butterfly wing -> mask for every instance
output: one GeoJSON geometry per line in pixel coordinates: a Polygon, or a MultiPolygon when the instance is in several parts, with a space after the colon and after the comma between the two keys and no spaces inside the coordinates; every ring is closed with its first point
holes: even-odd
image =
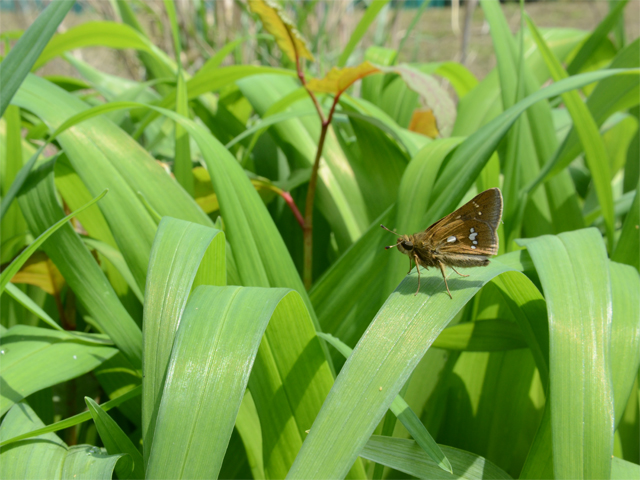
{"type": "Polygon", "coordinates": [[[442,254],[494,255],[498,252],[499,240],[496,231],[501,219],[502,211],[502,196],[500,190],[496,188],[492,188],[481,193],[457,210],[430,226],[424,233],[435,250],[442,254]]]}

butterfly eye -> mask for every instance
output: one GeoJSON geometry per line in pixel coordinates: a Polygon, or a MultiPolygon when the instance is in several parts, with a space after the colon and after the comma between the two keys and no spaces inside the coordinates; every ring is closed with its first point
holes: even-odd
{"type": "Polygon", "coordinates": [[[407,241],[403,241],[402,244],[405,249],[410,250],[414,247],[413,246],[412,242],[407,241]]]}

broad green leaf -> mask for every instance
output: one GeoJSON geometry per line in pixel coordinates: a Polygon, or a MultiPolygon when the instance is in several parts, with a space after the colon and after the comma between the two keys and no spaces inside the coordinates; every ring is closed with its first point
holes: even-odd
{"type": "MultiPolygon", "coordinates": [[[[122,455],[108,455],[105,450],[89,445],[77,445],[69,447],[56,435],[52,433],[47,433],[36,439],[3,448],[0,452],[0,475],[4,478],[45,478],[53,480],[76,478],[83,479],[110,480],[113,475],[115,466],[122,455]]],[[[43,424],[34,411],[25,403],[21,403],[14,406],[4,419],[0,429],[0,441],[16,436],[26,431],[37,429],[43,424]]]]}
{"type": "Polygon", "coordinates": [[[47,6],[30,26],[3,60],[0,67],[0,117],[3,116],[7,107],[43,50],[68,12],[75,5],[75,0],[65,0],[55,2],[47,6]]]}
{"type": "Polygon", "coordinates": [[[435,348],[471,351],[499,351],[526,348],[527,344],[524,339],[519,326],[512,321],[495,319],[497,320],[485,320],[460,324],[445,328],[432,345],[435,348]]]}
{"type": "Polygon", "coordinates": [[[640,466],[634,463],[626,461],[615,456],[612,460],[611,479],[614,480],[621,480],[636,479],[640,478],[640,466]]]}
{"type": "Polygon", "coordinates": [[[481,457],[469,452],[446,446],[441,447],[443,451],[451,460],[453,474],[443,472],[422,450],[414,441],[396,438],[378,436],[374,435],[368,441],[360,454],[362,457],[385,465],[418,478],[426,478],[442,480],[457,479],[477,480],[482,479],[511,479],[509,475],[491,462],[481,457]]]}
{"type": "Polygon", "coordinates": [[[557,478],[605,478],[609,476],[613,446],[614,416],[613,394],[609,377],[612,302],[609,267],[601,234],[595,228],[519,241],[526,246],[536,266],[544,291],[549,317],[549,333],[550,395],[548,400],[551,410],[551,427],[553,439],[553,457],[554,473],[557,478]],[[588,265],[583,259],[589,258],[588,265]]]}
{"type": "Polygon", "coordinates": [[[123,479],[132,478],[136,479],[144,477],[143,461],[142,456],[129,438],[109,415],[101,409],[99,405],[89,397],[85,397],[85,401],[98,431],[101,439],[107,451],[112,455],[125,454],[123,461],[116,463],[116,471],[118,478],[123,479]]]}
{"type": "Polygon", "coordinates": [[[449,283],[454,299],[449,298],[444,289],[444,283],[440,272],[423,270],[420,293],[416,296],[417,273],[409,274],[379,311],[342,369],[309,434],[287,478],[339,478],[343,476],[355,460],[376,426],[421,358],[438,335],[463,306],[470,300],[488,280],[510,269],[494,259],[486,268],[470,270],[471,278],[451,278],[449,283]]]}
{"type": "Polygon", "coordinates": [[[7,284],[15,275],[34,252],[52,235],[78,213],[94,204],[107,194],[108,190],[105,190],[98,196],[75,212],[59,220],[48,228],[44,229],[29,247],[20,253],[2,273],[0,276],[0,294],[7,284]]]}
{"type": "Polygon", "coordinates": [[[150,258],[145,297],[143,326],[144,344],[143,361],[144,384],[142,417],[143,443],[145,447],[145,463],[148,458],[154,436],[156,419],[168,365],[177,329],[190,293],[196,285],[226,285],[226,277],[224,247],[224,234],[215,229],[176,219],[165,217],[159,225],[150,258]]]}
{"type": "Polygon", "coordinates": [[[32,393],[87,373],[117,353],[115,348],[94,343],[83,342],[80,338],[73,338],[66,332],[23,325],[16,325],[0,335],[0,353],[2,360],[3,380],[4,384],[0,398],[0,415],[4,414],[14,405],[32,393]]]}
{"type": "MultiPolygon", "coordinates": [[[[142,332],[131,316],[123,306],[99,266],[78,235],[70,225],[64,225],[44,244],[43,249],[52,260],[76,295],[88,316],[92,318],[102,333],[106,333],[137,369],[141,368],[142,356],[142,332]]],[[[56,198],[53,177],[54,160],[43,164],[31,174],[19,198],[20,205],[31,230],[34,234],[45,231],[51,225],[60,221],[64,214],[56,198]]]]}

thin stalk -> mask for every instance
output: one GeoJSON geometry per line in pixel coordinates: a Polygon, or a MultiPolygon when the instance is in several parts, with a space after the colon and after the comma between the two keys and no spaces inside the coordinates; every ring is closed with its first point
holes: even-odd
{"type": "MultiPolygon", "coordinates": [[[[303,255],[304,259],[303,268],[303,280],[306,289],[310,289],[312,284],[313,242],[313,208],[316,189],[319,165],[327,132],[331,122],[340,94],[336,94],[327,117],[322,116],[321,132],[319,138],[317,150],[310,178],[305,207],[305,215],[303,231],[304,244],[303,255]]],[[[315,102],[317,105],[317,100],[314,94],[308,90],[315,102]]],[[[322,115],[321,110],[318,111],[322,115]]]]}

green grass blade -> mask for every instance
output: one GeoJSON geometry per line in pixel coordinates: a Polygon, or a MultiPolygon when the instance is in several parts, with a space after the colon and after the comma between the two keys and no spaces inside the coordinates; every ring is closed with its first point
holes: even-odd
{"type": "Polygon", "coordinates": [[[5,287],[5,292],[30,311],[52,328],[59,331],[66,331],[57,323],[38,305],[26,294],[12,283],[8,283],[5,287]]]}
{"type": "Polygon", "coordinates": [[[125,479],[129,478],[138,479],[144,478],[144,472],[142,456],[131,440],[122,430],[116,422],[91,398],[85,396],[85,401],[104,446],[111,455],[122,454],[126,454],[122,461],[116,464],[116,472],[119,479],[125,479]]]}
{"type": "Polygon", "coordinates": [[[640,364],[640,305],[638,301],[640,293],[640,277],[637,270],[632,267],[614,262],[609,262],[611,279],[613,316],[612,321],[611,346],[611,373],[615,406],[615,425],[618,426],[622,417],[637,375],[640,364]]]}
{"type": "Polygon", "coordinates": [[[457,148],[437,182],[433,194],[434,202],[425,216],[426,225],[454,210],[480,173],[482,169],[508,130],[523,112],[538,101],[555,96],[614,75],[623,74],[639,74],[637,69],[614,69],[605,71],[592,72],[573,76],[557,82],[550,86],[538,91],[519,102],[479,129],[457,148]],[[455,184],[455,188],[450,187],[455,184]]]}
{"type": "MultiPolygon", "coordinates": [[[[105,450],[87,445],[77,445],[69,447],[54,433],[44,434],[41,438],[21,443],[8,448],[4,448],[2,452],[2,478],[44,478],[56,480],[60,479],[85,478],[100,480],[110,480],[113,476],[115,466],[122,455],[108,455],[105,450]],[[34,463],[33,458],[39,460],[34,463]]],[[[0,440],[17,435],[23,432],[39,428],[44,424],[29,405],[22,403],[17,405],[8,413],[0,427],[0,440]]]]}
{"type": "Polygon", "coordinates": [[[104,190],[102,193],[79,209],[56,222],[39,235],[19,256],[14,259],[8,267],[4,270],[0,276],[0,293],[2,293],[6,285],[33,253],[52,235],[60,228],[65,225],[68,221],[82,211],[90,207],[101,199],[107,194],[108,190],[104,190]]]}
{"type": "Polygon", "coordinates": [[[96,250],[107,259],[115,267],[125,280],[137,298],[141,303],[144,302],[144,297],[142,293],[139,289],[121,253],[112,246],[98,240],[90,238],[83,238],[83,242],[88,247],[96,250]]]}
{"type": "Polygon", "coordinates": [[[4,142],[6,147],[2,161],[3,174],[0,183],[0,187],[3,195],[0,216],[0,241],[3,246],[0,261],[4,263],[13,258],[27,243],[26,235],[27,227],[18,205],[12,204],[16,192],[19,188],[13,184],[24,165],[26,156],[33,148],[22,139],[22,123],[19,107],[10,105],[5,112],[3,119],[5,128],[4,142]],[[8,212],[5,219],[3,214],[8,212]],[[6,194],[11,194],[8,199],[6,194]]]}
{"type": "Polygon", "coordinates": [[[551,236],[519,241],[526,245],[536,266],[544,290],[548,310],[550,335],[550,396],[548,400],[551,410],[551,427],[553,439],[553,464],[556,478],[609,478],[613,445],[614,417],[613,395],[609,376],[610,368],[609,347],[612,317],[612,302],[608,260],[600,233],[593,228],[551,236]]]}
{"type": "MultiPolygon", "coordinates": [[[[108,120],[103,118],[94,118],[62,133],[57,137],[73,168],[93,196],[105,188],[110,188],[110,195],[101,202],[100,207],[116,242],[140,288],[144,288],[148,264],[149,254],[157,226],[137,196],[138,191],[142,192],[156,211],[163,215],[167,215],[210,226],[212,222],[189,195],[175,183],[147,152],[128,135],[108,120]]],[[[53,128],[57,128],[71,117],[87,109],[86,104],[42,79],[34,76],[29,76],[13,100],[39,116],[53,128]]]]}
{"type": "Polygon", "coordinates": [[[608,14],[591,33],[567,67],[567,74],[572,75],[578,73],[591,56],[596,52],[611,30],[615,27],[618,22],[619,18],[625,18],[622,14],[629,0],[620,0],[615,2],[615,7],[610,10],[608,14]]]}
{"type": "Polygon", "coordinates": [[[489,461],[472,453],[450,447],[442,446],[443,451],[451,461],[453,470],[452,474],[444,473],[420,448],[414,441],[404,439],[376,436],[372,436],[367,443],[361,453],[362,457],[395,469],[416,477],[442,480],[465,479],[471,480],[490,479],[511,479],[509,475],[501,469],[489,461]]]}
{"type": "MultiPolygon", "coordinates": [[[[640,88],[640,83],[637,76],[629,75],[622,75],[603,79],[596,85],[587,102],[590,112],[599,127],[614,113],[626,109],[638,104],[640,88]]],[[[530,190],[538,184],[565,169],[581,152],[581,143],[575,127],[566,137],[561,147],[528,188],[530,190]]],[[[611,64],[609,69],[626,68],[637,68],[640,64],[640,39],[636,39],[618,54],[611,64]]]]}
{"type": "MultiPolygon", "coordinates": [[[[391,405],[390,409],[407,429],[416,442],[442,470],[452,473],[451,464],[440,448],[416,415],[401,395],[397,395],[391,405]]],[[[337,338],[331,335],[320,333],[318,335],[333,346],[346,358],[350,356],[353,350],[337,338]]]]}
{"type": "Polygon", "coordinates": [[[68,30],[64,33],[56,36],[49,42],[35,64],[34,69],[38,69],[46,63],[68,51],[79,48],[94,46],[102,46],[117,49],[135,49],[140,50],[154,57],[157,61],[167,64],[172,64],[164,52],[151,43],[145,36],[128,25],[105,21],[84,22],[68,30]]]}
{"type": "MultiPolygon", "coordinates": [[[[61,430],[78,425],[84,422],[91,420],[91,414],[87,411],[76,415],[47,426],[45,426],[13,436],[6,435],[0,437],[0,447],[12,443],[44,434],[61,430]]],[[[120,396],[100,405],[101,409],[106,412],[137,396],[141,395],[142,387],[138,386],[120,396]]]]}
{"type": "MultiPolygon", "coordinates": [[[[587,106],[581,99],[578,92],[566,92],[562,97],[571,116],[575,127],[583,146],[587,163],[592,174],[592,179],[598,196],[606,226],[609,249],[613,251],[614,237],[614,219],[613,198],[611,188],[611,177],[608,156],[596,123],[587,106]]],[[[527,24],[532,33],[534,39],[545,60],[553,78],[556,82],[568,77],[561,64],[553,54],[529,17],[526,17],[527,24]]]]}
{"type": "MultiPolygon", "coordinates": [[[[120,301],[101,269],[78,235],[70,225],[63,225],[42,247],[60,271],[70,287],[74,291],[86,314],[94,320],[100,330],[108,335],[116,345],[128,358],[137,369],[141,368],[142,356],[142,332],[120,301]]],[[[57,223],[64,213],[56,198],[53,177],[54,160],[45,163],[33,172],[22,191],[19,202],[30,229],[35,234],[45,231],[50,225],[57,223]]]]}
{"type": "Polygon", "coordinates": [[[61,0],[50,4],[36,19],[18,41],[14,47],[6,56],[0,64],[0,118],[4,115],[5,110],[38,58],[49,42],[58,27],[68,12],[75,5],[75,0],[61,0]]]}
{"type": "Polygon", "coordinates": [[[378,0],[370,3],[367,7],[365,13],[352,33],[348,42],[339,57],[337,63],[337,67],[344,67],[357,45],[365,34],[371,24],[375,19],[379,13],[390,0],[378,0]]]}
{"type": "Polygon", "coordinates": [[[13,405],[32,393],[87,373],[117,353],[116,349],[112,347],[83,342],[79,339],[74,339],[65,332],[22,325],[16,325],[0,336],[0,348],[2,352],[2,376],[4,384],[0,398],[0,415],[4,415],[13,405]]]}
{"type": "Polygon", "coordinates": [[[420,293],[416,296],[417,273],[408,275],[386,302],[374,319],[342,369],[309,434],[287,478],[341,478],[353,463],[375,428],[421,358],[438,335],[455,315],[478,291],[490,279],[509,270],[497,260],[485,268],[472,270],[470,279],[449,278],[449,286],[452,290],[453,299],[449,298],[444,289],[444,283],[440,272],[423,270],[420,293]]]}
{"type": "MultiPolygon", "coordinates": [[[[174,166],[173,170],[178,182],[191,196],[195,196],[193,170],[193,166],[191,157],[190,140],[189,136],[180,123],[175,123],[175,147],[174,166]]],[[[179,70],[177,84],[176,113],[187,118],[189,117],[188,94],[185,80],[181,70],[179,70]]]]}
{"type": "Polygon", "coordinates": [[[280,311],[287,312],[291,303],[303,304],[298,295],[285,289],[273,289],[201,286],[195,290],[181,319],[168,369],[159,410],[157,424],[147,468],[147,478],[216,478],[219,471],[262,336],[271,317],[280,311]],[[175,416],[176,410],[183,410],[183,415],[175,416]],[[203,368],[193,369],[195,363],[203,368]]]}
{"type": "Polygon", "coordinates": [[[640,223],[640,201],[638,188],[636,191],[631,208],[626,216],[618,242],[612,256],[613,260],[633,266],[638,270],[640,267],[640,243],[638,227],[640,223]]]}

